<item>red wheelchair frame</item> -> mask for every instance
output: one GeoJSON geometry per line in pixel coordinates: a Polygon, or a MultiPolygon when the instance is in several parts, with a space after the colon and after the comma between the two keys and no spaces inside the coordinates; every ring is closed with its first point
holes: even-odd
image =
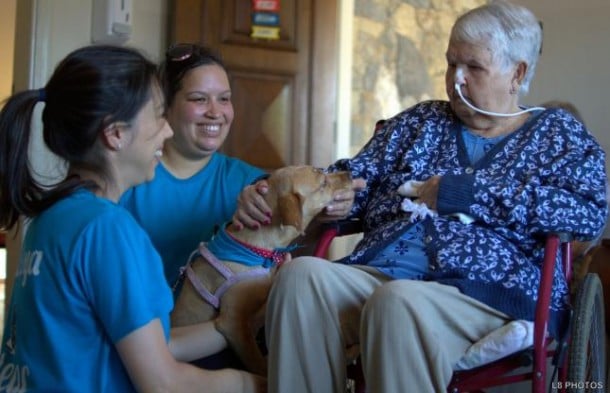
{"type": "MultiPolygon", "coordinates": [[[[456,371],[447,389],[448,393],[471,392],[483,392],[482,389],[524,381],[531,381],[532,393],[544,393],[548,375],[547,362],[551,357],[558,370],[558,375],[554,375],[551,381],[553,392],[606,392],[606,357],[603,296],[601,282],[596,274],[588,273],[580,284],[572,302],[572,308],[569,328],[565,338],[559,341],[547,337],[547,331],[553,276],[558,252],[561,252],[561,261],[567,282],[572,285],[572,249],[571,236],[564,234],[551,234],[547,236],[534,325],[534,342],[531,348],[470,370],[456,371]]],[[[327,256],[330,244],[335,237],[361,232],[361,225],[356,219],[326,224],[313,255],[323,258],[327,256]]],[[[366,391],[361,368],[359,362],[348,366],[348,377],[351,381],[354,393],[362,393],[366,391]]]]}

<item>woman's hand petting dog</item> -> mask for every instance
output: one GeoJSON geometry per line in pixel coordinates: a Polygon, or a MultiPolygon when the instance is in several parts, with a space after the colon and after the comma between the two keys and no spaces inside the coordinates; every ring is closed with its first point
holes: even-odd
{"type": "Polygon", "coordinates": [[[261,180],[254,184],[248,186],[239,194],[238,199],[237,208],[232,218],[232,225],[239,230],[245,227],[256,229],[260,228],[261,224],[265,225],[271,222],[272,211],[263,197],[267,194],[269,188],[266,180],[261,180]]]}
{"type": "MultiPolygon", "coordinates": [[[[266,180],[261,180],[256,183],[245,188],[238,197],[238,206],[232,218],[232,223],[237,229],[241,229],[245,227],[256,229],[271,222],[271,209],[267,204],[264,197],[268,191],[268,185],[266,180]]],[[[366,187],[366,181],[361,178],[352,180],[352,188],[349,190],[338,191],[334,197],[333,203],[329,204],[319,218],[322,221],[332,221],[344,218],[349,214],[353,205],[355,193],[366,187]]]]}

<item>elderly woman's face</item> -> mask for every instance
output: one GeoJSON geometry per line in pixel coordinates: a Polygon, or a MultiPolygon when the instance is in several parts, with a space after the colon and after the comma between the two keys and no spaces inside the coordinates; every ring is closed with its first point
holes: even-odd
{"type": "Polygon", "coordinates": [[[463,76],[461,91],[465,98],[476,107],[489,111],[506,113],[513,111],[517,103],[517,94],[511,94],[511,84],[515,76],[513,67],[507,70],[503,69],[500,64],[495,63],[489,47],[482,45],[477,45],[460,41],[450,40],[446,55],[447,60],[446,83],[446,90],[452,109],[467,126],[474,128],[485,127],[480,123],[485,121],[486,116],[478,113],[467,106],[460,98],[454,86],[456,81],[456,72],[460,69],[463,76]]]}

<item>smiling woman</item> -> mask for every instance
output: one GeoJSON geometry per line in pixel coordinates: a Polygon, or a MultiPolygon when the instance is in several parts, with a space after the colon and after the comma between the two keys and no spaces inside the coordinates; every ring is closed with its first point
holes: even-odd
{"type": "Polygon", "coordinates": [[[262,175],[263,171],[237,159],[229,157],[218,152],[228,135],[234,116],[229,79],[221,59],[207,48],[186,43],[171,46],[161,67],[162,82],[167,107],[166,117],[175,135],[164,144],[160,165],[156,169],[155,179],[128,191],[120,201],[146,230],[162,257],[167,281],[170,286],[177,281],[181,266],[186,263],[191,252],[197,248],[199,242],[209,240],[218,226],[229,220],[235,209],[238,193],[247,185],[262,175]]]}
{"type": "MultiPolygon", "coordinates": [[[[165,143],[160,165],[156,168],[155,179],[127,191],[120,203],[127,208],[144,228],[162,257],[167,284],[173,286],[179,279],[180,269],[187,261],[200,242],[209,241],[219,226],[230,220],[236,207],[237,197],[243,188],[262,175],[263,171],[244,162],[218,152],[228,135],[234,116],[229,78],[220,58],[206,48],[194,44],[184,43],[170,47],[161,68],[163,88],[167,105],[166,117],[175,135],[165,143]]],[[[230,352],[225,352],[218,360],[210,360],[206,366],[215,368],[229,364],[233,365],[234,358],[230,352]]]]}
{"type": "MultiPolygon", "coordinates": [[[[172,133],[163,116],[163,101],[155,64],[134,49],[101,45],[83,47],[70,53],[58,65],[43,89],[19,91],[10,97],[0,112],[0,231],[18,229],[21,215],[29,220],[6,319],[0,355],[2,387],[8,391],[38,391],[52,389],[64,392],[99,391],[192,391],[192,386],[204,385],[213,391],[254,392],[263,389],[261,378],[233,370],[207,372],[178,361],[173,356],[179,343],[170,342],[169,313],[173,305],[171,293],[164,282],[160,257],[145,232],[126,210],[116,204],[125,189],[153,178],[158,160],[157,153],[172,133]],[[28,151],[33,132],[31,126],[35,106],[43,102],[42,119],[44,144],[67,164],[67,176],[52,187],[44,187],[36,181],[28,161],[28,151]],[[77,375],[73,371],[75,363],[79,368],[77,375]]],[[[198,327],[182,337],[181,343],[204,356],[208,347],[199,339],[207,327],[198,327]]]]}

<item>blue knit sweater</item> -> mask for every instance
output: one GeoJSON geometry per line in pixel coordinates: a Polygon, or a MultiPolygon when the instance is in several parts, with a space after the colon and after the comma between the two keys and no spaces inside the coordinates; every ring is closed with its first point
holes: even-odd
{"type": "MultiPolygon", "coordinates": [[[[340,261],[351,264],[364,264],[410,227],[409,216],[399,208],[403,198],[397,192],[398,187],[407,180],[426,180],[435,175],[441,176],[437,206],[439,216],[425,219],[425,236],[430,272],[424,279],[455,286],[465,293],[517,319],[533,320],[546,234],[553,232],[570,232],[579,240],[589,240],[598,235],[604,226],[607,213],[606,193],[605,153],[591,134],[569,113],[560,109],[551,109],[532,114],[526,123],[495,146],[477,163],[470,163],[460,132],[462,124],[445,101],[428,101],[416,105],[388,120],[354,158],[336,161],[329,170],[350,170],[353,176],[367,179],[367,189],[357,194],[351,216],[362,218],[364,225],[364,236],[351,255],[340,261]],[[446,215],[460,212],[476,219],[469,226],[446,215]]],[[[564,326],[568,300],[568,289],[559,263],[555,273],[549,331],[556,338],[564,326]]]]}

